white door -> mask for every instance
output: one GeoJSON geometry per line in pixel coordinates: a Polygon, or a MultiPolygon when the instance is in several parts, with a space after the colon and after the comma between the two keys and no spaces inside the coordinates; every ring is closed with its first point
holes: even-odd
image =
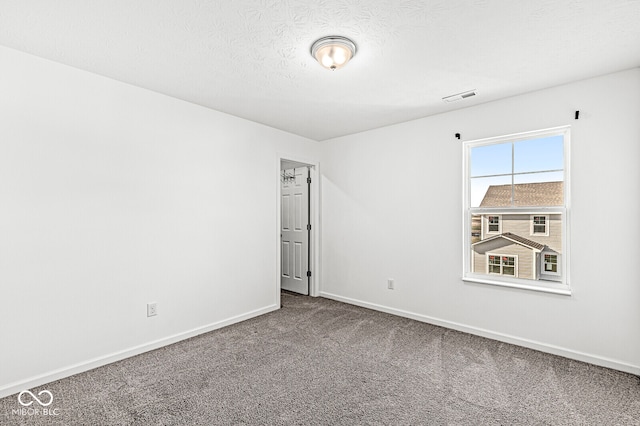
{"type": "Polygon", "coordinates": [[[282,178],[281,205],[281,289],[307,295],[309,279],[307,275],[308,267],[309,239],[309,185],[307,181],[308,173],[307,167],[285,170],[282,178]]]}

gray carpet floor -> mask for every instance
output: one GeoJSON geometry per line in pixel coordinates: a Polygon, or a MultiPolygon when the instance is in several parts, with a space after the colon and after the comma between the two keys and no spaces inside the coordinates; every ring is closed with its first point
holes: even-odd
{"type": "Polygon", "coordinates": [[[45,385],[31,391],[50,390],[55,399],[49,409],[57,409],[57,416],[17,415],[11,411],[19,408],[16,395],[0,399],[0,424],[126,425],[504,425],[640,425],[640,377],[325,299],[283,293],[281,310],[156,350],[45,385]]]}

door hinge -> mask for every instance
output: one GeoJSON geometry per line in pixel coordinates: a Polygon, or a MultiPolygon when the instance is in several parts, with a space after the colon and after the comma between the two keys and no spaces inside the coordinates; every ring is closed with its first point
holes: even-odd
{"type": "Polygon", "coordinates": [[[311,183],[311,179],[309,176],[307,179],[307,183],[310,184],[311,183]]]}
{"type": "Polygon", "coordinates": [[[311,277],[311,271],[307,271],[307,277],[311,277]]]}
{"type": "Polygon", "coordinates": [[[310,231],[311,229],[311,224],[308,224],[307,226],[307,230],[310,231]]]}

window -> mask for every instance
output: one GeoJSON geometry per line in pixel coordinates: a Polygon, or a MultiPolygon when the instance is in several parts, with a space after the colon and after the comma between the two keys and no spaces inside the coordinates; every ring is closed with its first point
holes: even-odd
{"type": "Polygon", "coordinates": [[[558,273],[558,255],[546,254],[544,256],[544,272],[547,273],[558,273]]]}
{"type": "Polygon", "coordinates": [[[531,215],[531,224],[530,235],[542,235],[547,236],[549,235],[548,230],[549,216],[545,215],[531,215]]]}
{"type": "Polygon", "coordinates": [[[565,294],[571,294],[568,282],[568,257],[569,245],[567,240],[569,192],[569,160],[570,131],[569,126],[545,130],[464,142],[464,261],[463,280],[468,281],[565,294]]]}
{"type": "Polygon", "coordinates": [[[490,234],[499,234],[500,232],[500,216],[496,215],[490,215],[487,219],[487,233],[490,234]]]}
{"type": "Polygon", "coordinates": [[[517,268],[517,256],[509,256],[497,254],[487,254],[488,266],[487,270],[489,274],[505,275],[510,276],[517,277],[516,267],[517,268]]]}

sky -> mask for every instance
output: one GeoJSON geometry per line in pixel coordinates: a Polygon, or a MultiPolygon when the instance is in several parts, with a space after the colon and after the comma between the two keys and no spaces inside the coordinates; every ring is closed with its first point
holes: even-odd
{"type": "Polygon", "coordinates": [[[513,170],[515,183],[524,183],[558,181],[563,181],[563,171],[548,172],[552,170],[562,170],[564,166],[564,151],[562,134],[553,136],[514,142],[504,142],[496,144],[475,147],[471,149],[471,168],[470,173],[471,207],[478,207],[490,185],[511,184],[513,170]],[[518,173],[530,173],[531,171],[536,173],[518,175],[518,173]],[[513,166],[512,163],[512,149],[513,151],[513,166]]]}

